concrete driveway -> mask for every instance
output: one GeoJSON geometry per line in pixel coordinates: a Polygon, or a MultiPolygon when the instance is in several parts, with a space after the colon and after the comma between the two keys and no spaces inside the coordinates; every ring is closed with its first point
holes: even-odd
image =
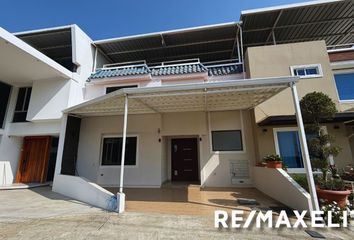
{"type": "MultiPolygon", "coordinates": [[[[33,189],[0,191],[0,239],[113,239],[234,239],[312,239],[302,230],[293,230],[289,229],[273,230],[269,229],[223,230],[215,229],[213,225],[213,216],[197,216],[134,212],[127,212],[123,214],[112,213],[101,210],[52,192],[49,186],[33,189]]],[[[329,239],[354,239],[354,232],[348,228],[344,230],[324,230],[320,231],[329,239]]]]}

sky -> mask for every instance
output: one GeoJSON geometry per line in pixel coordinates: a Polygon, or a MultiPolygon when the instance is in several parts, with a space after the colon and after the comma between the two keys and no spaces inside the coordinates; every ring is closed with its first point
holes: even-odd
{"type": "Polygon", "coordinates": [[[227,22],[238,21],[240,13],[243,10],[301,2],[305,0],[188,0],[142,0],[138,1],[130,0],[98,0],[94,1],[90,0],[1,0],[0,26],[10,32],[15,32],[52,27],[72,24],[76,24],[81,28],[94,40],[138,34],[169,30],[190,27],[227,22]]]}

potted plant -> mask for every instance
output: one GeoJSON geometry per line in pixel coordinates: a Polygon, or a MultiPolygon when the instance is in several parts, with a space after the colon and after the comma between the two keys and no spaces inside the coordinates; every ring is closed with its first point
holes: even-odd
{"type": "Polygon", "coordinates": [[[354,182],[354,169],[352,165],[347,165],[343,170],[343,172],[341,176],[342,179],[348,181],[354,182]]]}
{"type": "Polygon", "coordinates": [[[271,168],[282,168],[282,160],[280,156],[279,155],[271,154],[266,156],[262,159],[266,162],[266,167],[271,168]]]}
{"type": "Polygon", "coordinates": [[[321,171],[323,176],[319,179],[318,178],[316,189],[318,197],[328,203],[334,201],[338,203],[341,207],[345,206],[348,196],[350,192],[345,190],[344,183],[338,174],[335,165],[330,165],[329,159],[338,155],[341,150],[342,149],[334,144],[334,138],[325,132],[321,127],[321,122],[332,119],[337,111],[335,104],[330,97],[323,93],[317,92],[307,94],[300,102],[303,117],[306,124],[306,132],[314,136],[308,143],[309,152],[311,157],[312,167],[321,171]]]}

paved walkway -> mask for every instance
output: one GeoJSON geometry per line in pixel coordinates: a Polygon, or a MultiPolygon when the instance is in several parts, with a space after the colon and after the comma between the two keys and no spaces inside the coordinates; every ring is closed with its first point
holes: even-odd
{"type": "MultiPolygon", "coordinates": [[[[52,192],[49,187],[42,187],[33,189],[0,191],[0,239],[28,239],[32,240],[47,239],[148,239],[261,239],[312,239],[302,230],[281,229],[277,231],[268,229],[226,230],[218,230],[213,227],[213,218],[206,216],[195,216],[129,212],[122,214],[110,213],[81,203],[52,192]]],[[[329,239],[354,239],[354,231],[347,229],[342,230],[320,231],[329,239]]]]}
{"type": "MultiPolygon", "coordinates": [[[[192,215],[209,216],[213,216],[215,210],[224,210],[230,212],[233,210],[243,210],[248,212],[254,208],[259,209],[282,208],[287,209],[283,205],[254,188],[203,188],[202,191],[198,185],[175,185],[159,188],[125,188],[124,191],[126,194],[126,211],[131,212],[160,213],[167,214],[192,215]],[[258,204],[256,205],[243,205],[238,203],[237,199],[255,199],[258,204]]],[[[113,193],[115,193],[119,190],[116,188],[106,188],[113,193]]]]}

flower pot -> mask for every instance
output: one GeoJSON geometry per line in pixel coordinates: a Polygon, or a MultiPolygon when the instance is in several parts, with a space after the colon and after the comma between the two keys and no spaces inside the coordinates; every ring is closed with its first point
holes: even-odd
{"type": "Polygon", "coordinates": [[[259,162],[255,165],[258,167],[266,167],[267,164],[264,162],[259,162]]]}
{"type": "Polygon", "coordinates": [[[282,162],[280,161],[270,161],[266,163],[266,167],[269,168],[282,168],[282,162]]]}
{"type": "Polygon", "coordinates": [[[321,188],[317,187],[316,190],[318,197],[319,198],[325,200],[325,202],[330,204],[331,203],[334,201],[338,203],[338,205],[342,208],[346,206],[347,199],[351,192],[348,190],[341,191],[329,190],[319,189],[321,188]]]}

